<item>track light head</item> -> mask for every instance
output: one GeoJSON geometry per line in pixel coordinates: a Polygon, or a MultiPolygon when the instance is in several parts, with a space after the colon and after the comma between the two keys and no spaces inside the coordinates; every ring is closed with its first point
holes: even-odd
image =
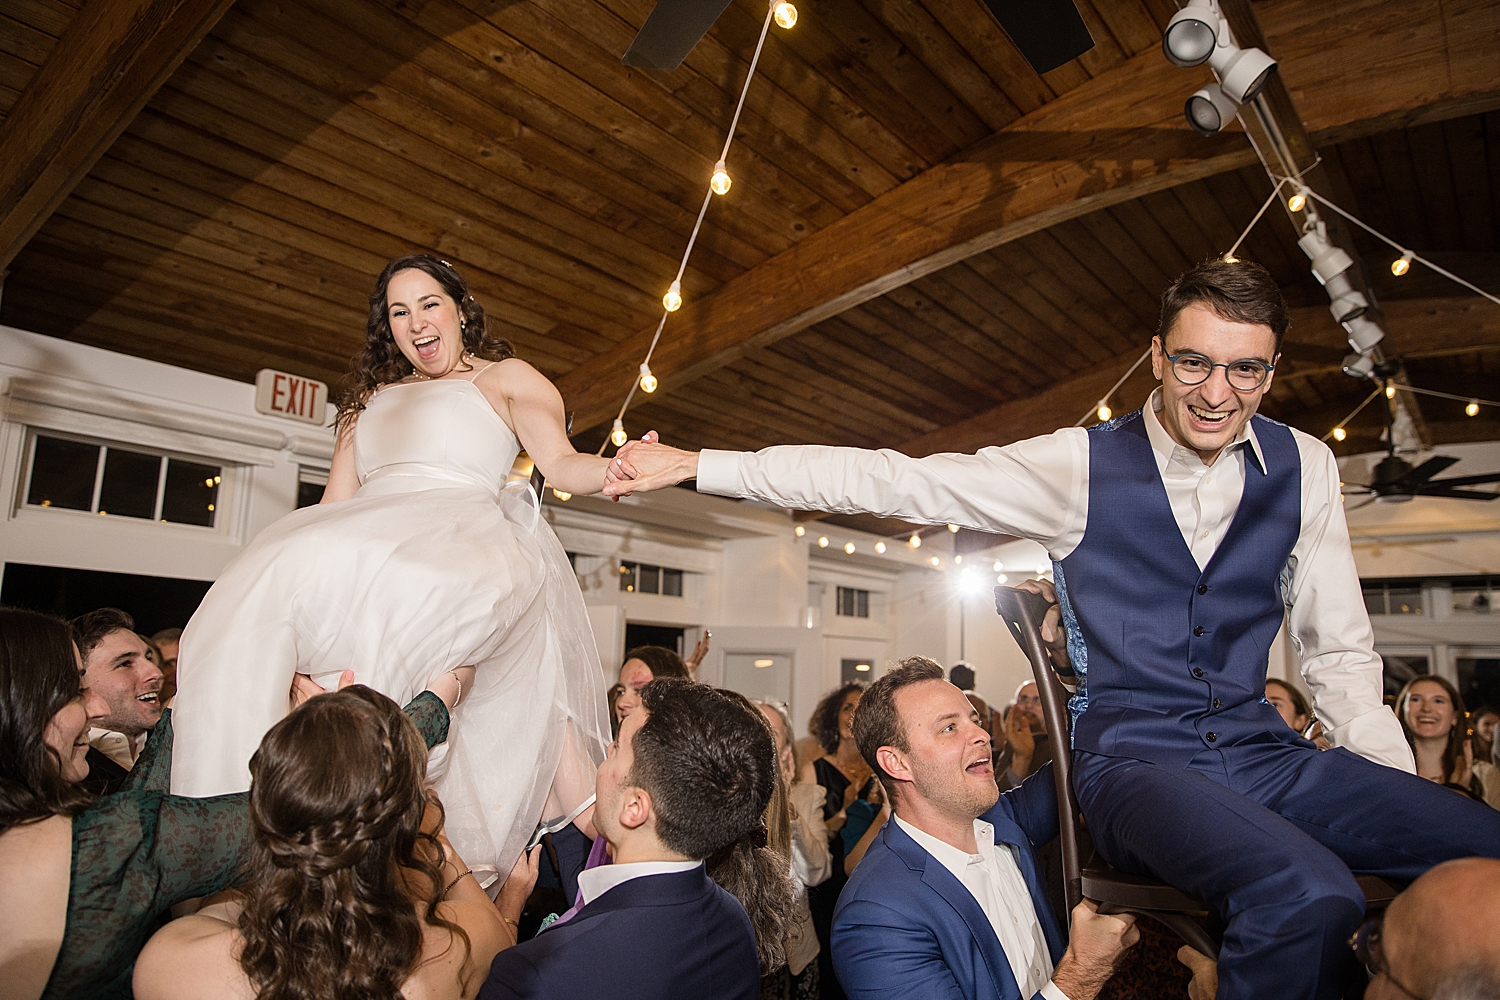
{"type": "Polygon", "coordinates": [[[1363,379],[1371,376],[1375,363],[1372,353],[1367,351],[1362,353],[1352,353],[1344,358],[1342,364],[1342,369],[1345,374],[1351,377],[1363,379]]]}
{"type": "Polygon", "coordinates": [[[1194,93],[1185,104],[1184,113],[1191,127],[1200,135],[1207,136],[1217,133],[1236,117],[1239,105],[1229,97],[1217,83],[1207,85],[1194,93]]]}
{"type": "Polygon", "coordinates": [[[1218,45],[1209,61],[1211,67],[1218,74],[1222,87],[1228,96],[1240,103],[1250,102],[1265,88],[1277,64],[1275,60],[1258,48],[1240,49],[1232,43],[1218,45]]]}
{"type": "MultiPolygon", "coordinates": [[[[1323,226],[1320,222],[1317,227],[1311,229],[1298,241],[1298,245],[1311,260],[1314,276],[1325,286],[1353,266],[1353,260],[1345,251],[1332,245],[1323,226]]],[[[1341,288],[1335,288],[1333,294],[1337,295],[1341,288]]]]}
{"type": "Polygon", "coordinates": [[[1330,307],[1330,311],[1336,321],[1342,324],[1352,321],[1364,315],[1368,309],[1368,301],[1364,295],[1356,290],[1351,289],[1333,298],[1330,307]]]}
{"type": "Polygon", "coordinates": [[[1166,58],[1176,66],[1187,68],[1197,66],[1209,60],[1217,43],[1222,20],[1209,0],[1193,0],[1171,18],[1163,33],[1163,51],[1166,58]]]}
{"type": "Polygon", "coordinates": [[[1383,329],[1365,314],[1342,324],[1346,332],[1348,341],[1353,349],[1357,352],[1365,353],[1371,350],[1382,341],[1385,335],[1383,329]]]}

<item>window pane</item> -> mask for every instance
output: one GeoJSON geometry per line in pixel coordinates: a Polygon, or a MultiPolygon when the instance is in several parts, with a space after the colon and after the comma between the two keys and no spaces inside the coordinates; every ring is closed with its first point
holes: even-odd
{"type": "Polygon", "coordinates": [[[654,594],[659,593],[660,568],[655,566],[641,565],[638,570],[639,574],[637,588],[639,592],[654,594]]]}
{"type": "Polygon", "coordinates": [[[1452,591],[1452,605],[1455,613],[1464,614],[1487,614],[1491,612],[1493,596],[1487,587],[1455,587],[1452,591]]]}
{"type": "Polygon", "coordinates": [[[661,593],[667,596],[681,597],[683,593],[683,571],[662,568],[661,593]]]}
{"type": "Polygon", "coordinates": [[[320,503],[325,489],[323,484],[311,482],[300,482],[298,488],[297,509],[316,505],[320,503]]]}
{"type": "Polygon", "coordinates": [[[1389,598],[1389,614],[1409,614],[1418,615],[1422,614],[1422,594],[1420,588],[1392,587],[1388,590],[1389,598]]]}
{"type": "Polygon", "coordinates": [[[1383,586],[1367,586],[1362,590],[1368,614],[1373,615],[1386,615],[1385,591],[1383,586]]]}
{"type": "Polygon", "coordinates": [[[100,446],[54,438],[38,436],[35,441],[35,451],[27,499],[28,504],[87,511],[91,509],[100,446]]]}
{"type": "Polygon", "coordinates": [[[104,473],[98,509],[101,514],[151,519],[154,515],[161,460],[159,456],[128,451],[110,447],[106,451],[104,473]]]}
{"type": "Polygon", "coordinates": [[[636,564],[630,563],[622,563],[620,567],[620,591],[632,592],[635,590],[636,578],[636,564]]]}
{"type": "Polygon", "coordinates": [[[857,596],[856,607],[856,617],[869,618],[869,592],[865,590],[859,590],[855,592],[857,596]]]}
{"type": "Polygon", "coordinates": [[[208,465],[169,459],[161,518],[170,522],[210,527],[214,526],[218,487],[221,483],[221,468],[208,465]]]}

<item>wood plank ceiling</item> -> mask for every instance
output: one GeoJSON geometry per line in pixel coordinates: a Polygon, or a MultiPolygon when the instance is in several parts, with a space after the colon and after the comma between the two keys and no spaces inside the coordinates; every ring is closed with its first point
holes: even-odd
{"type": "MultiPolygon", "coordinates": [[[[424,248],[454,261],[520,355],[555,379],[653,324],[712,169],[764,11],[761,0],[736,0],[681,68],[668,74],[632,71],[618,62],[652,0],[238,0],[9,266],[0,315],[6,324],[243,380],[270,366],[336,382],[360,342],[372,278],[390,257],[424,248]]],[[[1149,342],[1161,289],[1188,264],[1225,251],[1271,189],[1258,165],[1186,182],[1053,225],[960,261],[791,335],[645,401],[626,420],[633,433],[654,426],[682,446],[752,448],[788,441],[896,447],[1097,371],[1149,342]]],[[[1038,77],[977,0],[805,0],[795,31],[772,30],[730,157],[735,189],[711,207],[683,288],[701,297],[1030,113],[1157,47],[1172,0],[1078,0],[1098,45],[1078,60],[1038,77]]],[[[1384,130],[1323,148],[1336,199],[1397,240],[1493,288],[1500,281],[1500,98],[1457,117],[1384,130]]],[[[1284,213],[1273,210],[1251,235],[1241,255],[1265,263],[1302,310],[1265,412],[1321,435],[1368,390],[1336,370],[1344,349],[1284,213]]],[[[1417,274],[1391,279],[1384,245],[1359,242],[1413,383],[1500,399],[1495,316],[1429,343],[1422,310],[1465,293],[1417,274]]],[[[8,112],[78,10],[74,0],[0,0],[0,111],[8,112]]],[[[1500,438],[1496,414],[1464,418],[1461,403],[1422,402],[1434,442],[1500,438]]],[[[1379,428],[1368,416],[1343,448],[1368,451],[1379,428]]],[[[1089,396],[1067,400],[1068,424],[1093,404],[1089,396]]],[[[580,435],[581,446],[599,443],[597,427],[580,435]]],[[[1313,0],[1270,0],[1284,9],[1313,0]]]]}

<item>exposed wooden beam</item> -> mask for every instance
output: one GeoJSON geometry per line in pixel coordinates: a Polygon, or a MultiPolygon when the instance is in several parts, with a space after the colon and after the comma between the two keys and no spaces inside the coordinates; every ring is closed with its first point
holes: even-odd
{"type": "MultiPolygon", "coordinates": [[[[1177,70],[1155,50],[1145,52],[1013,122],[976,146],[929,170],[674,313],[651,365],[667,391],[728,363],[752,348],[771,343],[966,257],[1095,209],[1253,162],[1253,153],[1239,133],[1200,139],[1186,127],[1181,110],[1185,96],[1209,78],[1206,70],[1177,70]]],[[[1337,18],[1323,15],[1323,0],[1281,0],[1263,5],[1262,21],[1275,44],[1286,50],[1281,66],[1315,140],[1347,139],[1411,120],[1433,120],[1500,105],[1500,7],[1488,4],[1420,11],[1375,0],[1340,5],[1337,18]],[[1330,65],[1338,67],[1339,85],[1303,87],[1299,80],[1327,80],[1330,65]],[[1283,33],[1299,35],[1281,47],[1283,33]]],[[[583,430],[611,418],[633,378],[653,330],[644,330],[565,375],[558,384],[583,430]]]]}
{"type": "Polygon", "coordinates": [[[0,126],[0,263],[4,268],[98,160],[151,97],[231,5],[234,0],[89,0],[66,28],[54,48],[0,126]]]}
{"type": "MultiPolygon", "coordinates": [[[[1140,355],[1136,351],[1116,358],[1087,374],[1059,383],[1034,396],[1008,402],[966,420],[895,446],[902,452],[918,457],[941,452],[971,452],[990,445],[1003,445],[1072,425],[1103,395],[1140,355]]],[[[1455,298],[1404,300],[1386,303],[1388,330],[1385,345],[1391,356],[1435,354],[1491,346],[1500,340],[1500,307],[1477,296],[1455,298]]],[[[1325,346],[1343,336],[1326,309],[1318,307],[1293,308],[1292,331],[1299,339],[1315,346],[1325,346]]],[[[1110,401],[1117,413],[1141,404],[1155,383],[1148,365],[1142,365],[1110,401]]],[[[1290,374],[1293,378],[1338,371],[1335,365],[1305,365],[1290,374]]]]}

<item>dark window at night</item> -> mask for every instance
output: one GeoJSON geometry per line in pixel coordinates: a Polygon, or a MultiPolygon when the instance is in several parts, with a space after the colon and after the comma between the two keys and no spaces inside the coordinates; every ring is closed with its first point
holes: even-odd
{"type": "Polygon", "coordinates": [[[620,567],[620,591],[656,594],[667,596],[681,597],[683,592],[683,571],[679,570],[644,564],[630,563],[622,563],[620,567]]]}
{"type": "Polygon", "coordinates": [[[302,508],[316,505],[320,503],[325,489],[325,484],[313,482],[300,482],[298,486],[297,508],[302,508]]]}
{"type": "Polygon", "coordinates": [[[854,588],[838,587],[836,597],[836,614],[840,616],[869,618],[869,591],[854,588]]]}
{"type": "Polygon", "coordinates": [[[99,499],[98,511],[102,514],[150,519],[155,515],[162,459],[158,456],[108,447],[99,499]]]}
{"type": "Polygon", "coordinates": [[[36,435],[25,502],[29,505],[210,527],[215,525],[219,486],[222,482],[222,467],[121,448],[36,435]]]}
{"type": "Polygon", "coordinates": [[[33,505],[87,511],[93,510],[94,489],[98,472],[100,446],[63,439],[39,436],[35,440],[35,448],[26,503],[33,505]]]}

